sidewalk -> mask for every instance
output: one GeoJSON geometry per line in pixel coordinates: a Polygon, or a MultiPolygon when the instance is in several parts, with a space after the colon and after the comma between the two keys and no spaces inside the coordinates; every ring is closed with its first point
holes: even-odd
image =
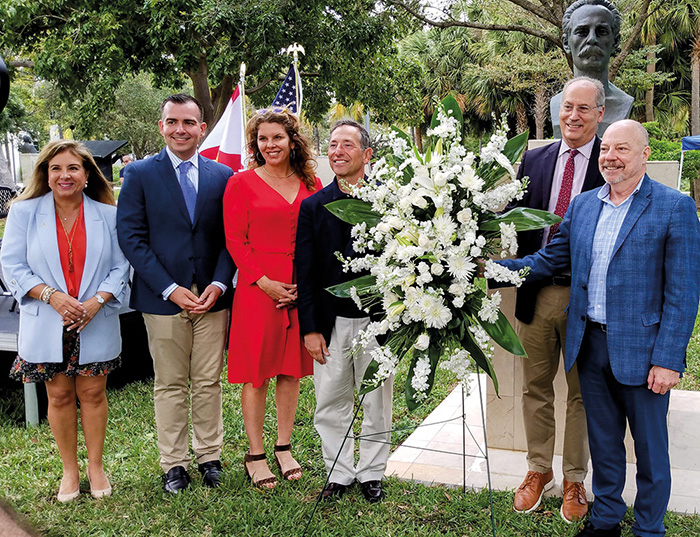
{"type": "MultiPolygon", "coordinates": [[[[393,475],[403,480],[411,480],[428,485],[441,484],[454,487],[461,487],[466,472],[466,488],[481,489],[488,485],[487,462],[485,456],[482,418],[477,375],[472,375],[468,381],[469,393],[463,402],[466,428],[462,426],[462,389],[459,385],[446,398],[390,457],[386,475],[393,475]]],[[[694,437],[700,435],[700,392],[672,391],[669,421],[673,482],[669,510],[684,513],[700,512],[700,442],[694,437]]],[[[527,471],[525,452],[490,449],[488,455],[493,490],[514,490],[519,486],[527,471]]],[[[634,478],[636,465],[627,463],[627,483],[623,496],[628,505],[632,504],[636,491],[634,478]]],[[[562,466],[561,456],[555,456],[553,462],[556,484],[546,495],[561,496],[562,466]]],[[[591,474],[590,469],[585,484],[589,501],[593,499],[591,492],[591,474]]],[[[485,375],[480,375],[484,409],[486,393],[485,375]]]]}

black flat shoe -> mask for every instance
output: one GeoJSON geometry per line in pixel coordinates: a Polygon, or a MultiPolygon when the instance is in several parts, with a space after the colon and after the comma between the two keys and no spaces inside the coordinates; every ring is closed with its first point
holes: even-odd
{"type": "Polygon", "coordinates": [[[221,473],[222,467],[219,460],[213,460],[198,465],[198,469],[202,476],[204,485],[210,487],[215,488],[221,485],[221,473]]]}
{"type": "Polygon", "coordinates": [[[321,493],[322,500],[326,501],[330,501],[334,500],[339,499],[343,496],[348,489],[350,485],[344,485],[334,482],[330,482],[326,486],[321,493]]]}
{"type": "Polygon", "coordinates": [[[362,492],[366,500],[371,503],[375,503],[380,501],[386,496],[382,488],[382,480],[375,480],[373,481],[368,481],[360,484],[362,492]]]}
{"type": "Polygon", "coordinates": [[[190,483],[190,477],[189,475],[183,466],[175,466],[168,471],[164,476],[164,484],[163,488],[164,492],[177,494],[179,492],[186,489],[190,483]]]}

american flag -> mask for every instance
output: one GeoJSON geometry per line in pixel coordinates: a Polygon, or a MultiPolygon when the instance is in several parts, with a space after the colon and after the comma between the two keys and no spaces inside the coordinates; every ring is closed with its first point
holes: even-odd
{"type": "Polygon", "coordinates": [[[292,64],[272,104],[271,109],[277,111],[285,107],[294,114],[298,114],[301,108],[302,100],[302,91],[301,80],[297,76],[295,66],[292,64]]]}

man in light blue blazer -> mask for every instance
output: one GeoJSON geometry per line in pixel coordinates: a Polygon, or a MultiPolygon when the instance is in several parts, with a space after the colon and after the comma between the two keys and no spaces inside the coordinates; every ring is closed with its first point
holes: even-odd
{"type": "Polygon", "coordinates": [[[119,198],[117,222],[119,244],[135,271],[130,306],[143,313],[155,370],[154,401],[161,465],[164,472],[164,492],[177,493],[189,486],[189,417],[191,408],[194,455],[205,486],[216,487],[221,483],[220,455],[223,439],[221,376],[228,325],[228,312],[232,294],[228,284],[232,281],[234,266],[225,246],[222,199],[227,182],[232,173],[229,168],[200,156],[196,148],[206,129],[201,105],[189,95],[176,94],[163,101],[159,126],[167,147],[154,157],[131,163],[125,170],[125,180],[119,198]]]}
{"type": "Polygon", "coordinates": [[[571,268],[572,280],[568,313],[565,364],[567,371],[577,364],[587,420],[592,465],[594,502],[591,516],[577,537],[618,537],[626,507],[622,497],[626,465],[624,439],[627,422],[634,440],[637,463],[637,494],[634,507],[636,519],[631,531],[638,537],[665,535],[663,520],[670,495],[671,481],[666,420],[670,393],[685,369],[685,351],[694,326],[700,294],[700,227],[693,199],[648,178],[645,165],[650,153],[646,129],[635,121],[625,120],[612,124],[603,136],[598,164],[607,185],[579,195],[572,201],[556,236],[547,247],[525,258],[498,262],[512,270],[531,267],[527,282],[548,278],[558,269],[571,268]]]}

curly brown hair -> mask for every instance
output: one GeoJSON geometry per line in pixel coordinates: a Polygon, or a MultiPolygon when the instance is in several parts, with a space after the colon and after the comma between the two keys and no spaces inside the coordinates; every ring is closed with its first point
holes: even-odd
{"type": "Polygon", "coordinates": [[[294,150],[290,155],[290,164],[295,173],[300,177],[302,182],[309,192],[316,191],[316,162],[311,150],[309,141],[304,134],[300,132],[299,120],[293,115],[285,110],[277,112],[267,110],[252,117],[248,122],[246,128],[246,134],[248,149],[252,155],[248,168],[253,169],[264,165],[265,161],[259,150],[257,142],[258,131],[261,124],[266,123],[274,123],[282,125],[294,146],[294,150]]]}
{"type": "Polygon", "coordinates": [[[66,140],[62,139],[48,143],[40,152],[30,181],[24,190],[14,201],[18,201],[36,198],[44,195],[51,191],[48,182],[48,166],[50,161],[59,154],[68,151],[81,160],[87,176],[88,180],[83,191],[90,198],[101,203],[112,205],[116,205],[111,182],[108,182],[99,168],[89,150],[81,143],[74,140],[66,140]]]}

